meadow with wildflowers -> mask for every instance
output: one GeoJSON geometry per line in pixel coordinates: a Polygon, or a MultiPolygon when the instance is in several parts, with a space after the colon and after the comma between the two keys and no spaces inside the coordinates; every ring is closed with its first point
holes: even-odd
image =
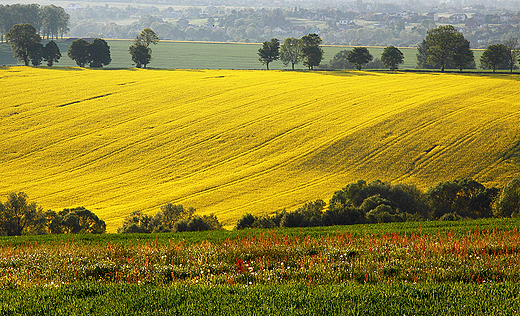
{"type": "Polygon", "coordinates": [[[520,176],[518,150],[520,140],[518,82],[516,75],[342,72],[299,72],[236,70],[100,70],[71,68],[49,69],[25,67],[0,67],[0,115],[1,119],[0,196],[23,190],[33,200],[49,209],[84,206],[105,221],[109,232],[114,232],[128,213],[138,210],[151,215],[167,202],[196,208],[199,215],[215,214],[228,229],[244,214],[267,215],[283,208],[292,209],[319,198],[327,200],[337,189],[357,179],[382,180],[394,183],[412,183],[424,189],[440,181],[469,176],[487,185],[504,186],[510,179],[520,176]]]}
{"type": "Polygon", "coordinates": [[[0,246],[0,315],[61,315],[123,315],[180,313],[190,315],[302,315],[306,314],[335,315],[399,315],[438,313],[444,315],[510,315],[520,312],[520,235],[518,219],[488,219],[456,222],[416,222],[344,226],[315,229],[289,229],[234,231],[139,235],[95,235],[27,236],[4,238],[0,246]]]}

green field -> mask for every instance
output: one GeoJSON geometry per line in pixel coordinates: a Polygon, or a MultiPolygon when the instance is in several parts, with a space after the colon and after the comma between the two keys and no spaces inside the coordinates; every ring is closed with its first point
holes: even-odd
{"type": "Polygon", "coordinates": [[[375,315],[452,315],[462,316],[517,315],[520,310],[520,285],[513,283],[489,284],[400,284],[315,286],[296,285],[274,286],[173,286],[163,287],[122,284],[111,285],[93,284],[82,284],[65,285],[55,288],[34,288],[26,290],[0,290],[0,314],[5,315],[178,315],[206,315],[210,316],[251,315],[375,315]]]}
{"type": "MultiPolygon", "coordinates": [[[[152,68],[211,69],[262,69],[266,68],[258,60],[257,53],[262,44],[218,43],[188,42],[180,42],[162,41],[153,48],[153,59],[148,66],[152,68]]],[[[112,62],[108,67],[112,68],[132,68],[132,63],[128,48],[133,42],[129,40],[107,40],[111,48],[112,62]]],[[[9,44],[3,43],[0,47],[0,65],[16,65],[17,61],[13,57],[9,44]]],[[[416,67],[416,48],[401,48],[405,57],[401,69],[412,69],[416,67]]],[[[67,51],[71,41],[58,41],[62,56],[57,66],[76,66],[75,62],[68,58],[67,51]]],[[[322,63],[328,63],[336,53],[342,50],[353,49],[347,46],[323,46],[325,54],[322,63]]],[[[374,58],[380,58],[383,48],[379,47],[373,47],[369,49],[374,58]]],[[[270,64],[270,69],[287,69],[280,60],[270,64]]],[[[475,58],[477,65],[482,51],[475,51],[475,58]]],[[[305,69],[304,65],[297,65],[297,69],[305,69]]]]}

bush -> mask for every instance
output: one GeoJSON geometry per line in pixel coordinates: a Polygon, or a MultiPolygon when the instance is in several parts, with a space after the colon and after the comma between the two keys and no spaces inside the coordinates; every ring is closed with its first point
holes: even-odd
{"type": "Polygon", "coordinates": [[[249,213],[246,213],[239,219],[235,225],[235,229],[238,230],[246,228],[252,228],[256,220],[256,217],[253,215],[249,213]]]}
{"type": "Polygon", "coordinates": [[[432,187],[426,192],[425,197],[434,218],[439,218],[448,213],[455,213],[462,217],[477,218],[488,217],[492,212],[491,204],[498,192],[496,188],[487,189],[481,184],[470,178],[457,179],[457,180],[441,182],[432,187]]]}
{"type": "Polygon", "coordinates": [[[280,221],[280,227],[298,227],[319,226],[323,225],[321,220],[322,214],[325,204],[324,200],[315,200],[317,201],[307,203],[293,212],[286,212],[282,217],[280,221]]]}
{"type": "Polygon", "coordinates": [[[380,204],[375,208],[369,211],[366,215],[367,221],[371,223],[384,223],[402,221],[402,217],[396,216],[396,212],[393,210],[391,206],[384,204],[380,204]]]}
{"type": "Polygon", "coordinates": [[[201,216],[194,216],[195,208],[190,208],[186,209],[181,205],[175,205],[168,203],[161,207],[161,211],[152,217],[143,214],[139,211],[135,211],[125,218],[122,227],[118,228],[118,233],[148,233],[196,231],[209,230],[222,230],[222,225],[214,214],[201,216]]]}
{"type": "Polygon", "coordinates": [[[343,225],[350,225],[360,223],[365,223],[365,216],[363,212],[357,208],[350,206],[345,207],[330,207],[323,215],[322,221],[324,226],[343,225]]]}

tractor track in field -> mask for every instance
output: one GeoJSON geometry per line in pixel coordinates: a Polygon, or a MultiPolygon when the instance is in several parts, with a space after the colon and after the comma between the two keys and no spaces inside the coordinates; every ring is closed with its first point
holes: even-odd
{"type": "MultiPolygon", "coordinates": [[[[418,173],[420,170],[424,170],[426,168],[430,165],[436,162],[436,159],[454,150],[474,141],[475,141],[477,134],[482,131],[482,127],[478,126],[469,129],[463,134],[464,136],[455,140],[448,144],[436,144],[435,148],[429,152],[426,153],[417,159],[414,163],[414,168],[410,168],[408,172],[405,173],[396,179],[398,181],[404,180],[405,178],[418,173]]],[[[494,124],[519,114],[517,113],[511,113],[506,115],[495,118],[487,123],[487,125],[494,124]]],[[[472,176],[477,176],[484,170],[478,172],[472,176]]],[[[495,165],[499,164],[501,162],[496,162],[495,165]]]]}
{"type": "MultiPolygon", "coordinates": [[[[189,199],[225,188],[247,181],[258,178],[278,169],[288,166],[297,161],[300,161],[316,152],[320,152],[322,148],[325,148],[334,143],[338,140],[344,137],[345,134],[349,135],[366,127],[371,126],[373,122],[377,122],[383,117],[388,117],[409,107],[413,107],[415,105],[407,105],[375,117],[358,125],[353,127],[337,136],[321,144],[311,148],[282,162],[277,163],[259,172],[240,178],[229,181],[225,183],[206,188],[201,190],[180,196],[171,201],[174,203],[187,199],[189,199]]],[[[324,176],[323,181],[329,176],[324,176]]]]}
{"type": "MultiPolygon", "coordinates": [[[[248,121],[235,127],[211,136],[191,144],[187,147],[174,153],[177,155],[190,151],[195,147],[220,138],[227,134],[239,131],[239,130],[261,122],[289,111],[297,111],[305,107],[313,104],[311,101],[304,103],[298,103],[290,107],[275,112],[269,113],[254,120],[248,121]]],[[[44,182],[61,174],[69,174],[72,172],[78,171],[92,165],[97,165],[101,160],[105,160],[115,156],[131,147],[135,147],[140,144],[151,141],[155,138],[160,138],[161,135],[171,133],[171,130],[167,130],[157,135],[148,139],[134,142],[102,156],[79,165],[71,169],[64,170],[58,173],[55,173],[46,177],[39,178],[37,182],[44,182]]],[[[221,165],[238,159],[243,156],[251,153],[267,146],[272,142],[291,133],[311,125],[312,121],[292,128],[265,141],[236,156],[230,157],[210,166],[189,175],[191,177],[217,167],[221,165]]],[[[255,108],[257,103],[251,101],[246,104],[242,104],[235,108],[241,108],[245,106],[255,108]]],[[[106,143],[101,146],[98,146],[93,150],[82,155],[83,156],[90,154],[94,151],[101,150],[106,147],[106,143]]],[[[95,131],[76,136],[75,138],[87,137],[97,133],[99,131],[95,131]]],[[[126,124],[135,119],[133,118],[113,125],[112,128],[118,125],[126,124]]],[[[142,168],[137,168],[121,173],[121,175],[133,172],[142,168]]],[[[222,115],[221,111],[210,115],[216,117],[222,115]]],[[[189,128],[189,124],[181,128],[181,130],[189,128]]],[[[147,115],[156,115],[156,112],[151,112],[147,115]]],[[[67,163],[76,159],[79,157],[73,157],[67,163]]],[[[116,139],[108,144],[113,144],[117,142],[116,139]]],[[[106,179],[99,179],[100,183],[106,179]]],[[[225,112],[233,111],[232,109],[225,112]]],[[[167,141],[171,143],[175,141],[167,141]]],[[[165,146],[165,143],[160,146],[165,146]]],[[[96,183],[96,180],[91,183],[96,183]]]]}

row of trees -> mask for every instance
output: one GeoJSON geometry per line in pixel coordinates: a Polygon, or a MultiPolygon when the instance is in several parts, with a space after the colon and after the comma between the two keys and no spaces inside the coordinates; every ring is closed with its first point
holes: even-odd
{"type": "MultiPolygon", "coordinates": [[[[302,37],[301,39],[287,38],[281,46],[278,39],[274,38],[269,41],[264,42],[262,46],[258,51],[259,61],[266,65],[268,71],[270,63],[279,59],[283,62],[285,66],[291,64],[293,71],[296,64],[301,62],[311,70],[320,65],[323,58],[323,50],[320,46],[322,40],[318,35],[313,33],[302,37]]],[[[348,62],[352,64],[356,69],[360,70],[366,64],[374,59],[366,47],[356,47],[351,51],[347,52],[344,56],[340,54],[340,58],[344,58],[348,62]]],[[[397,69],[399,64],[403,63],[404,57],[403,53],[397,48],[393,46],[389,46],[382,52],[381,61],[387,68],[393,70],[397,69]]]]}
{"type": "Polygon", "coordinates": [[[37,32],[48,39],[56,39],[61,36],[69,30],[69,16],[62,7],[54,6],[56,5],[41,6],[37,4],[15,4],[11,5],[0,5],[0,42],[3,42],[3,37],[14,25],[21,24],[30,24],[35,27],[37,32]]]}
{"type": "MultiPolygon", "coordinates": [[[[30,24],[18,24],[13,26],[5,36],[9,42],[15,58],[22,62],[27,66],[31,63],[32,65],[37,66],[41,64],[42,60],[46,61],[48,66],[51,66],[61,58],[61,53],[56,43],[51,40],[44,46],[41,42],[42,40],[35,27],[30,24]]],[[[68,51],[68,56],[73,60],[75,60],[78,66],[83,67],[88,63],[92,67],[100,67],[107,65],[111,62],[110,49],[106,41],[102,39],[96,38],[90,43],[83,39],[78,39],[72,42],[68,51]]]]}
{"type": "MultiPolygon", "coordinates": [[[[456,68],[461,71],[466,68],[475,68],[474,55],[469,43],[462,34],[450,25],[429,30],[417,52],[418,68],[440,68],[441,72],[448,68],[456,68]]],[[[301,39],[291,38],[286,38],[282,46],[277,38],[266,41],[258,51],[259,59],[269,70],[269,64],[279,59],[286,65],[291,64],[293,71],[296,64],[301,62],[311,70],[320,65],[323,58],[323,50],[320,46],[322,40],[316,33],[305,35],[301,39]]],[[[43,46],[41,37],[34,26],[27,24],[16,24],[6,33],[6,38],[10,43],[15,57],[28,66],[30,62],[37,67],[44,59],[50,67],[61,58],[61,54],[54,40],[43,46]]],[[[101,67],[111,63],[110,49],[106,41],[97,37],[90,43],[83,39],[74,40],[68,49],[68,56],[76,62],[78,66],[83,67],[87,64],[91,67],[101,67]]],[[[480,60],[482,68],[491,69],[509,69],[512,73],[520,53],[520,48],[517,37],[512,37],[503,44],[490,45],[484,52],[480,60]]],[[[150,44],[158,44],[159,38],[152,29],[146,28],[136,38],[133,44],[129,48],[132,60],[138,68],[145,68],[152,58],[150,44]]],[[[333,58],[335,62],[348,63],[359,70],[374,59],[366,47],[356,47],[351,51],[342,51],[333,58]]],[[[385,48],[381,56],[381,63],[387,68],[395,71],[404,60],[404,54],[393,45],[385,48]]]]}
{"type": "Polygon", "coordinates": [[[214,214],[209,215],[199,216],[194,214],[196,210],[193,208],[185,208],[181,205],[176,205],[168,203],[161,207],[161,211],[152,216],[143,213],[139,211],[134,211],[124,219],[123,226],[117,229],[118,233],[140,233],[173,232],[195,231],[216,230],[223,230],[222,225],[214,214]]]}
{"type": "Polygon", "coordinates": [[[311,70],[318,66],[323,58],[324,51],[320,46],[322,42],[321,38],[317,34],[313,33],[302,37],[301,39],[292,38],[286,38],[283,44],[281,46],[278,39],[274,38],[269,41],[265,41],[262,46],[258,51],[259,59],[261,63],[266,65],[268,71],[269,69],[269,63],[270,63],[279,59],[283,62],[285,66],[291,64],[293,71],[295,66],[295,65],[301,62],[311,70]]]}
{"type": "Polygon", "coordinates": [[[271,216],[255,216],[247,213],[236,222],[235,229],[241,229],[251,227],[265,228],[345,225],[365,223],[374,223],[416,220],[454,220],[463,218],[512,217],[520,217],[520,180],[514,178],[501,190],[495,187],[487,188],[473,179],[464,178],[456,180],[438,183],[423,193],[416,186],[403,184],[394,185],[379,181],[368,183],[362,180],[349,184],[342,190],[335,192],[328,205],[328,209],[325,210],[326,203],[321,200],[307,203],[293,212],[281,211],[271,216]]]}
{"type": "Polygon", "coordinates": [[[41,64],[42,60],[46,61],[48,66],[51,66],[61,58],[61,54],[57,45],[54,41],[50,41],[44,46],[41,42],[41,38],[32,24],[18,24],[13,26],[5,36],[10,43],[14,57],[23,62],[27,67],[30,61],[35,67],[41,64]]]}
{"type": "MultiPolygon", "coordinates": [[[[417,68],[440,68],[441,72],[448,68],[462,69],[475,68],[474,54],[470,47],[469,41],[465,39],[462,33],[450,25],[445,25],[427,31],[426,37],[418,48],[417,58],[418,62],[417,68]]],[[[310,34],[299,39],[287,38],[281,46],[278,39],[274,38],[269,41],[264,42],[262,47],[258,50],[259,61],[266,65],[268,70],[270,63],[279,59],[286,65],[291,64],[293,71],[295,65],[302,61],[310,70],[318,66],[323,58],[323,51],[320,46],[322,39],[316,34],[310,34]]],[[[480,60],[483,69],[507,69],[513,70],[520,53],[520,48],[517,37],[512,37],[503,44],[490,45],[484,52],[480,60]]],[[[342,65],[342,68],[347,68],[349,64],[354,68],[360,70],[365,65],[372,61],[373,57],[366,47],[356,47],[351,51],[340,51],[330,63],[336,62],[342,65]]],[[[381,62],[384,67],[394,70],[398,69],[398,65],[404,62],[404,54],[394,46],[387,46],[381,56],[381,62]]]]}
{"type": "Polygon", "coordinates": [[[28,201],[28,197],[24,192],[9,194],[6,203],[0,203],[0,235],[7,236],[12,236],[26,234],[51,234],[74,233],[104,233],[106,229],[105,222],[101,220],[92,212],[82,207],[67,209],[57,212],[50,210],[45,211],[35,203],[28,201]]]}
{"type": "MultiPolygon", "coordinates": [[[[13,236],[25,234],[38,234],[91,233],[98,234],[106,232],[106,224],[93,213],[84,207],[66,208],[58,212],[51,210],[45,211],[34,202],[28,202],[28,196],[23,192],[9,194],[6,203],[0,202],[0,236],[13,236]]],[[[138,211],[133,212],[124,219],[123,226],[117,229],[119,233],[180,232],[189,231],[222,230],[222,225],[214,214],[201,216],[195,215],[195,209],[167,203],[153,217],[138,211]]]]}
{"type": "Polygon", "coordinates": [[[68,51],[68,55],[70,59],[74,60],[79,67],[84,67],[87,63],[92,68],[99,68],[106,65],[110,64],[111,60],[110,52],[110,48],[106,41],[100,38],[96,38],[90,43],[83,39],[78,39],[73,41],[70,46],[68,51]]]}
{"type": "MultiPolygon", "coordinates": [[[[42,60],[46,61],[48,66],[51,66],[61,58],[61,53],[56,43],[51,40],[45,46],[41,43],[42,39],[35,27],[30,24],[16,24],[6,33],[6,38],[10,43],[15,58],[22,62],[27,66],[31,63],[35,66],[41,65],[42,60]]],[[[91,68],[98,68],[108,65],[111,61],[110,48],[108,44],[104,39],[96,38],[91,42],[81,39],[74,40],[69,47],[68,52],[68,56],[80,67],[84,67],[88,64],[91,68]]],[[[145,67],[152,60],[150,44],[158,44],[159,38],[153,30],[146,28],[136,38],[133,44],[128,48],[132,58],[137,68],[145,67]]]]}
{"type": "MultiPolygon", "coordinates": [[[[71,59],[76,61],[76,64],[80,67],[84,67],[87,63],[92,68],[99,68],[107,65],[111,63],[110,48],[105,40],[97,38],[90,43],[83,39],[78,39],[72,42],[68,51],[68,55],[71,59]]],[[[137,68],[146,68],[146,65],[152,60],[152,50],[150,47],[151,44],[157,44],[160,40],[156,33],[151,28],[145,28],[136,38],[134,42],[129,48],[132,60],[135,64],[137,68]]]]}
{"type": "MultiPolygon", "coordinates": [[[[418,60],[417,68],[440,68],[441,72],[448,68],[455,68],[461,70],[468,68],[475,68],[474,54],[470,47],[470,42],[464,38],[463,34],[450,25],[447,25],[428,30],[426,37],[418,48],[417,60],[418,60]]],[[[516,65],[520,52],[520,48],[517,37],[511,37],[502,44],[489,45],[483,53],[480,59],[481,68],[486,69],[493,69],[493,73],[498,69],[508,69],[512,72],[516,65]]]]}

